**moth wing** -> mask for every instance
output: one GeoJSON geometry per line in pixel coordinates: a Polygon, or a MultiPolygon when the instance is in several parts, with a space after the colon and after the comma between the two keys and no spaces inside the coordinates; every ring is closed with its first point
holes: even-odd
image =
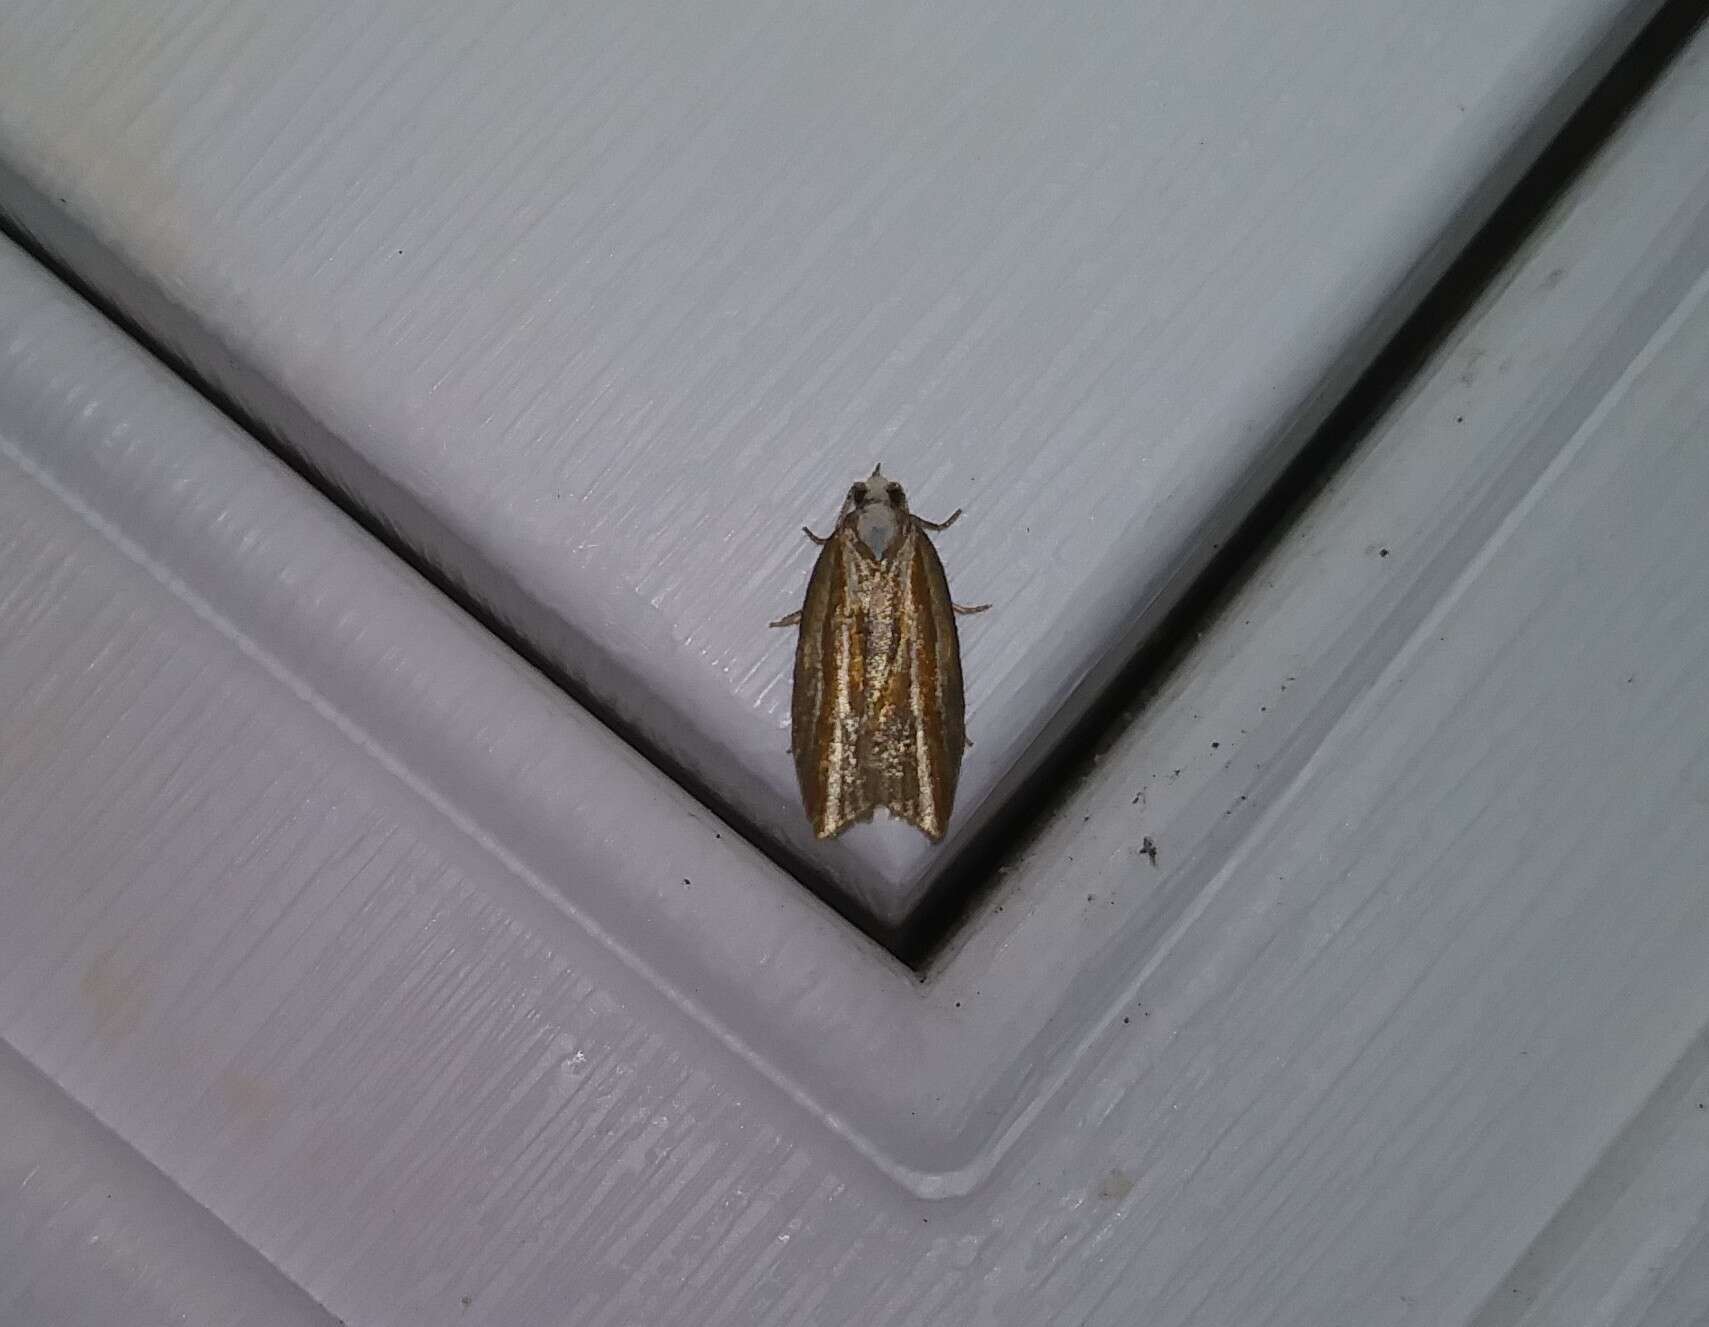
{"type": "Polygon", "coordinates": [[[868,637],[864,583],[870,571],[852,532],[839,528],[822,548],[811,573],[798,635],[792,704],[792,749],[805,810],[818,838],[833,838],[853,823],[871,818],[875,803],[862,763],[868,637]]]}
{"type": "Polygon", "coordinates": [[[886,757],[867,762],[872,800],[936,840],[942,837],[950,820],[965,742],[965,710],[958,635],[945,571],[933,545],[918,524],[911,525],[886,570],[894,577],[897,612],[895,651],[884,685],[868,701],[877,711],[868,716],[868,728],[886,757]]]}

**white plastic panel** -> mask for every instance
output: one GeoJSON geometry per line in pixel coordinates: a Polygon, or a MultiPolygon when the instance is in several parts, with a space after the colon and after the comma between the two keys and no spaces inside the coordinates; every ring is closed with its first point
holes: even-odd
{"type": "Polygon", "coordinates": [[[0,1036],[345,1322],[655,1324],[1038,1322],[1506,1323],[1519,1300],[1618,1325],[1689,1321],[1704,1225],[1666,1186],[1689,1146],[1709,1014],[1708,818],[1709,494],[1708,66],[1698,48],[1243,594],[924,983],[903,974],[342,523],[13,254],[0,273],[0,1036]],[[1619,1282],[1574,1280],[1581,1253],[1619,1282]]]}
{"type": "Polygon", "coordinates": [[[1700,1036],[1583,1180],[1573,1198],[1560,1209],[1487,1302],[1476,1327],[1546,1327],[1571,1322],[1618,1324],[1622,1327],[1688,1327],[1709,1318],[1709,1070],[1709,1036],[1700,1036]]]}
{"type": "Polygon", "coordinates": [[[576,6],[409,0],[360,7],[196,0],[153,6],[24,0],[0,14],[0,205],[207,375],[765,833],[809,854],[883,919],[901,917],[947,852],[884,823],[820,850],[807,839],[785,747],[791,640],[763,624],[799,603],[811,554],[796,529],[830,521],[847,483],[882,458],[926,515],[969,514],[941,543],[959,596],[998,605],[965,627],[972,731],[957,832],[974,830],[1071,698],[1090,693],[1137,640],[1644,14],[1650,0],[1294,0],[1290,3],[757,4],[576,6]]]}
{"type": "Polygon", "coordinates": [[[12,1327],[117,1327],[121,1324],[170,1323],[196,1327],[337,1327],[337,1321],[255,1251],[6,1046],[0,1043],[0,1321],[12,1327]]]}

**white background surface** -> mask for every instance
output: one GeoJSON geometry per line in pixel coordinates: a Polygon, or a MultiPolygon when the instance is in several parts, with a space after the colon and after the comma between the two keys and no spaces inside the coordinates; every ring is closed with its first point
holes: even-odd
{"type": "Polygon", "coordinates": [[[977,826],[981,800],[1015,771],[1065,700],[1155,623],[1159,607],[1364,360],[1650,4],[1606,0],[1105,4],[566,6],[534,0],[494,8],[434,0],[351,6],[191,0],[163,7],[30,1],[0,15],[0,149],[14,198],[41,236],[159,334],[762,831],[813,854],[873,911],[894,921],[945,855],[900,826],[877,826],[820,851],[807,840],[786,748],[790,638],[763,625],[799,604],[811,555],[796,529],[830,520],[848,483],[882,458],[927,516],[969,511],[941,544],[958,597],[997,608],[965,626],[971,737],[957,834],[977,826]]]}
{"type": "Polygon", "coordinates": [[[8,1324],[218,1322],[241,1327],[251,1323],[295,1327],[334,1327],[335,1321],[304,1292],[116,1136],[75,1105],[8,1046],[0,1045],[0,1310],[0,1320],[8,1324]]]}
{"type": "MultiPolygon", "coordinates": [[[[33,1068],[0,1063],[9,1095],[64,1092],[63,1120],[99,1120],[138,1155],[68,1181],[70,1146],[11,1135],[0,1192],[8,1217],[35,1202],[30,1170],[58,1156],[67,1216],[147,1225],[94,1198],[158,1173],[346,1322],[883,1322],[1682,1323],[1701,1313],[1703,1078],[1709,1022],[1709,847],[1708,566],[1709,294],[1709,73],[1701,43],[1213,631],[927,983],[906,979],[452,612],[14,254],[0,273],[0,883],[0,1034],[33,1068]],[[1011,974],[1032,967],[1067,973],[1039,1031],[993,1071],[1037,1105],[959,1196],[926,1203],[857,1152],[804,1066],[669,939],[698,925],[704,945],[756,944],[735,983],[781,987],[803,1021],[888,1058],[960,1011],[977,1043],[983,1007],[1034,994],[1011,974]],[[540,783],[582,814],[557,817],[572,847],[546,882],[521,796],[538,750],[589,743],[540,783]],[[764,903],[703,926],[694,898],[741,893],[764,903]],[[427,759],[462,742],[507,776],[427,759]],[[675,866],[695,855],[715,876],[678,894],[675,866]],[[408,718],[431,708],[461,716],[413,739],[408,718]],[[1134,853],[1143,831],[1160,842],[1157,869],[1134,853]],[[351,695],[396,697],[356,714],[351,695]]],[[[162,1250],[155,1280],[192,1320],[225,1321],[194,1289],[225,1236],[188,1221],[197,1249],[162,1250]]],[[[979,1073],[978,1045],[940,1083],[979,1073]]]]}

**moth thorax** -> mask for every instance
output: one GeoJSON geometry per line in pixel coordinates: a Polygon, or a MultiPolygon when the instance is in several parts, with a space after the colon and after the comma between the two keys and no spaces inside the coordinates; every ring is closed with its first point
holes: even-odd
{"type": "Polygon", "coordinates": [[[864,504],[857,513],[855,521],[855,531],[858,538],[875,557],[882,560],[900,533],[901,527],[901,514],[885,500],[864,504]]]}

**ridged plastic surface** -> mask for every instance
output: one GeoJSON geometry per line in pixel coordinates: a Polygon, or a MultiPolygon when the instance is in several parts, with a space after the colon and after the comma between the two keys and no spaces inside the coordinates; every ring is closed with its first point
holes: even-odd
{"type": "Polygon", "coordinates": [[[892,921],[1142,636],[1653,6],[1652,0],[1348,0],[776,5],[737,0],[698,5],[402,0],[356,6],[193,0],[147,6],[20,0],[0,12],[0,206],[300,453],[737,814],[892,921]],[[800,605],[812,552],[798,528],[832,521],[844,491],[881,459],[925,515],[968,514],[941,542],[957,596],[996,607],[964,625],[972,746],[951,839],[936,850],[906,826],[881,823],[820,847],[808,836],[786,748],[791,639],[764,624],[800,605]]]}
{"type": "MultiPolygon", "coordinates": [[[[186,1286],[236,1238],[346,1323],[1275,1323],[1681,1323],[1702,1315],[1701,1097],[1709,1022],[1709,690],[1709,378],[1709,53],[1701,40],[1148,708],[923,983],[913,980],[816,905],[13,252],[0,270],[0,1024],[40,1107],[72,1132],[97,1124],[136,1152],[117,1171],[162,1176],[213,1219],[163,1223],[155,1255],[186,1286]]],[[[29,1209],[34,1180],[10,1171],[6,1214],[29,1209]]]]}

